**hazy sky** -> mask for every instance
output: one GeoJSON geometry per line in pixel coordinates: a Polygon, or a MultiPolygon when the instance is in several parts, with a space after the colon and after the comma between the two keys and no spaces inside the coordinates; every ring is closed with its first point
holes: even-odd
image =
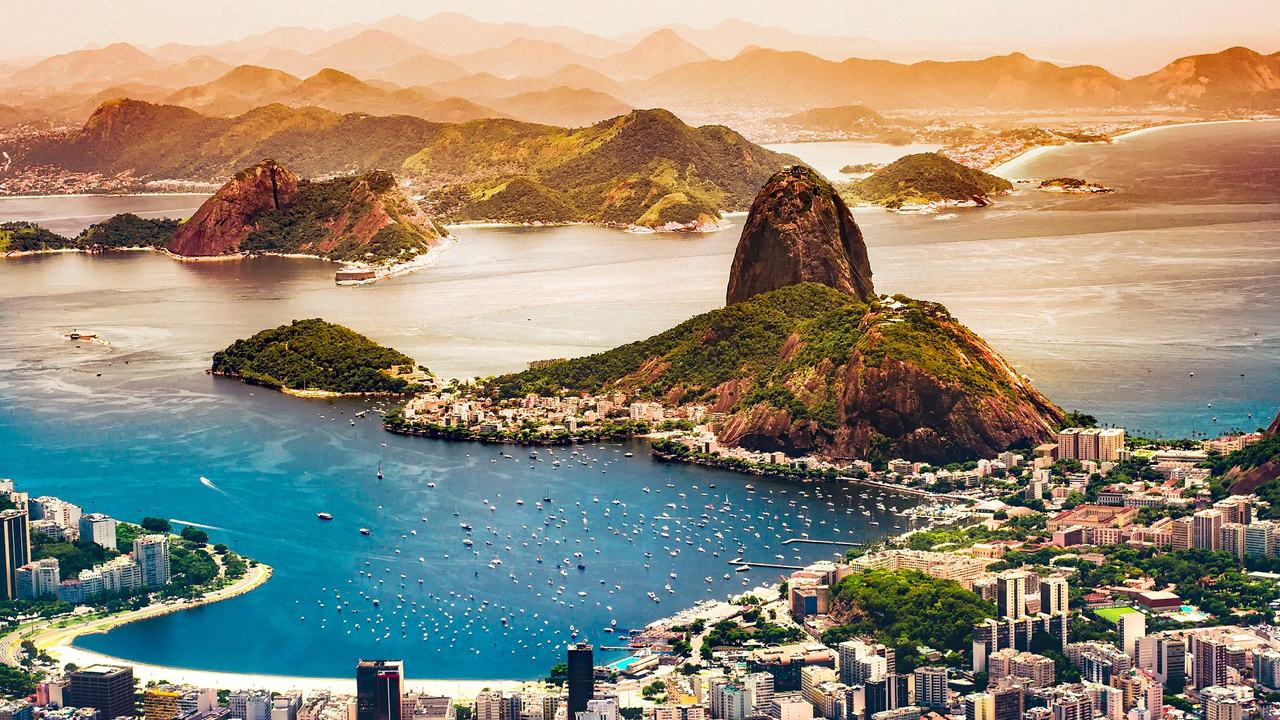
{"type": "Polygon", "coordinates": [[[419,18],[443,11],[461,11],[483,20],[567,25],[609,36],[664,23],[681,22],[705,28],[731,16],[811,34],[866,36],[889,44],[967,44],[1077,60],[1099,48],[1122,63],[1126,47],[1139,53],[1186,54],[1241,44],[1266,52],[1280,51],[1280,0],[918,0],[910,3],[882,0],[806,0],[800,3],[771,0],[645,0],[639,3],[609,0],[209,0],[0,0],[0,27],[5,31],[0,56],[47,55],[80,48],[90,43],[124,41],[153,46],[166,42],[209,43],[236,39],[281,25],[330,28],[353,22],[369,22],[397,13],[419,18]]]}

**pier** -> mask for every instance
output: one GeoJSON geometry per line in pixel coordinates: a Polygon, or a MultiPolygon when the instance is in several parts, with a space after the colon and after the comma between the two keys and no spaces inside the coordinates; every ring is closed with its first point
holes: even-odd
{"type": "Polygon", "coordinates": [[[817,540],[805,538],[792,538],[783,541],[779,544],[786,545],[796,543],[805,543],[821,545],[851,547],[861,547],[863,543],[855,542],[821,540],[817,540]]]}
{"type": "Polygon", "coordinates": [[[738,558],[729,561],[729,564],[736,566],[743,566],[769,568],[798,570],[802,569],[806,566],[800,565],[783,564],[777,563],[755,562],[748,561],[738,558]]]}

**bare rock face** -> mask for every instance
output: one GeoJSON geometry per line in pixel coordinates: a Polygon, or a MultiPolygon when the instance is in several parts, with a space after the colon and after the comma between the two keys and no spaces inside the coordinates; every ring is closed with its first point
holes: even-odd
{"type": "Polygon", "coordinates": [[[1277,414],[1277,416],[1270,425],[1267,431],[1268,433],[1273,434],[1280,432],[1280,414],[1277,414]]]}
{"type": "Polygon", "coordinates": [[[863,300],[873,295],[872,274],[863,237],[846,204],[827,181],[807,167],[795,166],[774,174],[754,199],[737,248],[728,285],[727,304],[739,303],[759,294],[805,282],[817,282],[863,300]]]}
{"type": "Polygon", "coordinates": [[[182,225],[168,246],[169,251],[177,255],[195,257],[220,255],[237,252],[242,241],[258,228],[252,219],[263,211],[284,209],[292,203],[298,192],[299,179],[289,170],[275,161],[268,159],[238,173],[201,206],[191,219],[182,225]]]}

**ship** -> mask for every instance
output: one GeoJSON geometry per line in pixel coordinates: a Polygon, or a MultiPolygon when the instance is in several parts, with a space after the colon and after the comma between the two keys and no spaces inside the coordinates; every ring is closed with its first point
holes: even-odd
{"type": "Polygon", "coordinates": [[[317,517],[322,520],[332,520],[333,516],[326,512],[317,512],[317,517]]]}

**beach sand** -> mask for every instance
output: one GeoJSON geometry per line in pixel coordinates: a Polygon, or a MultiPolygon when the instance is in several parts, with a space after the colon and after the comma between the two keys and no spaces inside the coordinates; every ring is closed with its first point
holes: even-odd
{"type": "MultiPolygon", "coordinates": [[[[165,681],[221,689],[263,689],[276,692],[328,690],[335,694],[355,694],[354,660],[350,678],[322,678],[207,671],[152,665],[113,657],[67,645],[50,648],[48,652],[63,664],[71,662],[83,667],[97,663],[132,666],[135,677],[144,684],[150,681],[165,681]]],[[[457,699],[472,699],[485,688],[509,690],[528,684],[528,681],[504,680],[421,680],[407,679],[405,691],[448,696],[457,699]]],[[[408,667],[407,672],[412,674],[413,668],[408,667]]]]}

